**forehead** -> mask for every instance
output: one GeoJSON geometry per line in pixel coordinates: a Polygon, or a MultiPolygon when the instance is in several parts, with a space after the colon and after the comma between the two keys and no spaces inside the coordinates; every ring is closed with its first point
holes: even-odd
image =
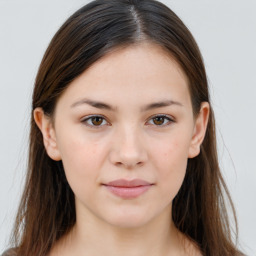
{"type": "Polygon", "coordinates": [[[133,45],[128,47],[115,49],[103,57],[86,70],[77,78],[72,82],[62,96],[67,101],[81,98],[82,97],[90,97],[96,100],[115,101],[117,104],[126,101],[141,103],[149,103],[144,101],[155,101],[169,97],[175,100],[183,101],[183,104],[188,104],[190,98],[189,94],[187,77],[179,65],[172,56],[159,46],[151,43],[142,43],[144,44],[133,45]]]}
{"type": "Polygon", "coordinates": [[[115,48],[97,61],[89,68],[84,72],[84,76],[93,75],[99,77],[109,75],[115,75],[113,78],[119,75],[114,71],[120,71],[122,75],[127,74],[127,76],[133,75],[131,78],[138,77],[142,79],[150,76],[154,76],[160,72],[162,73],[166,71],[168,72],[172,72],[175,70],[178,76],[187,82],[187,78],[185,73],[177,62],[171,54],[171,53],[166,50],[162,47],[156,44],[148,42],[141,43],[135,44],[128,46],[115,48]],[[143,72],[144,76],[139,73],[143,72]]]}

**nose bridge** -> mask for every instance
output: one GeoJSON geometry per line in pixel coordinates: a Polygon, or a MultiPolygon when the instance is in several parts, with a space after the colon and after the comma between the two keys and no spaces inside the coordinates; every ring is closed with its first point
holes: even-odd
{"type": "Polygon", "coordinates": [[[117,165],[122,165],[130,168],[135,166],[139,164],[143,164],[147,159],[147,155],[146,150],[143,144],[143,137],[142,130],[137,125],[133,124],[126,125],[128,124],[122,124],[118,129],[113,145],[113,149],[112,162],[117,165]]]}
{"type": "Polygon", "coordinates": [[[124,153],[133,154],[134,154],[140,151],[140,149],[139,151],[141,145],[140,144],[139,134],[140,132],[138,128],[134,125],[128,125],[130,126],[123,127],[123,129],[121,131],[121,149],[124,150],[124,153]]]}

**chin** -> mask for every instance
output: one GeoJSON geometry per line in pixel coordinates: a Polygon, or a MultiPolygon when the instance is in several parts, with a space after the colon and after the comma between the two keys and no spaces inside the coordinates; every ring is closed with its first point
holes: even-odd
{"type": "Polygon", "coordinates": [[[109,224],[117,228],[126,229],[133,229],[142,227],[148,223],[147,221],[143,220],[137,220],[130,218],[126,218],[128,219],[117,219],[119,220],[109,222],[109,224]]]}
{"type": "Polygon", "coordinates": [[[104,216],[105,218],[105,222],[106,220],[109,224],[118,228],[130,229],[137,228],[141,227],[147,224],[151,219],[149,215],[145,212],[129,211],[128,210],[126,211],[113,214],[107,218],[106,217],[108,216],[104,216]]]}

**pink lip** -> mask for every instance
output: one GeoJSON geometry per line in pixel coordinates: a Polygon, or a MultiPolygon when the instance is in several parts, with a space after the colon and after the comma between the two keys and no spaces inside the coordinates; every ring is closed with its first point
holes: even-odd
{"type": "Polygon", "coordinates": [[[141,195],[147,191],[153,184],[150,183],[146,181],[138,179],[131,180],[119,179],[120,180],[115,180],[103,185],[107,188],[107,189],[115,195],[116,195],[124,199],[130,199],[135,198],[141,195]]]}

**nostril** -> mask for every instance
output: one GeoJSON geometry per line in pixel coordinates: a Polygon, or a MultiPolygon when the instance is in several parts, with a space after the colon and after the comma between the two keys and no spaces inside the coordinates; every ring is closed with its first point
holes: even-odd
{"type": "Polygon", "coordinates": [[[116,162],[117,167],[118,166],[121,166],[123,164],[120,162],[116,162]]]}
{"type": "Polygon", "coordinates": [[[112,164],[113,164],[117,167],[123,167],[128,169],[132,169],[134,168],[143,166],[148,159],[146,150],[143,148],[138,148],[130,147],[129,145],[121,143],[122,144],[119,143],[109,154],[109,159],[112,164]]]}
{"type": "Polygon", "coordinates": [[[124,166],[129,169],[131,169],[137,166],[142,166],[143,164],[143,162],[139,161],[141,162],[133,163],[135,164],[132,163],[118,162],[115,163],[116,166],[124,166]]]}

